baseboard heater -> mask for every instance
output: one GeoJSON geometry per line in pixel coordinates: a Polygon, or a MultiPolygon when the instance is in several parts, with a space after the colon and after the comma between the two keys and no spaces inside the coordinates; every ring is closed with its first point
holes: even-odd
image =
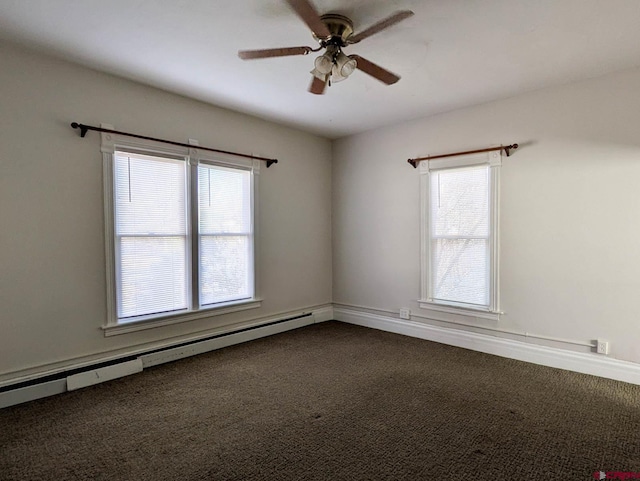
{"type": "Polygon", "coordinates": [[[0,408],[6,407],[57,394],[78,389],[140,372],[145,368],[150,367],[234,345],[309,325],[315,322],[312,312],[236,330],[231,332],[214,335],[152,350],[133,356],[127,356],[106,362],[69,370],[0,388],[0,408]]]}

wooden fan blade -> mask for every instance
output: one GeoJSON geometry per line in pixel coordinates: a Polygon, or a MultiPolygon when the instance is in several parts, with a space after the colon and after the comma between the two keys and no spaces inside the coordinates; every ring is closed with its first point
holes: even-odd
{"type": "Polygon", "coordinates": [[[396,83],[400,78],[400,77],[364,58],[357,55],[350,55],[350,58],[355,59],[357,64],[356,68],[362,71],[388,85],[396,83]]]}
{"type": "Polygon", "coordinates": [[[407,10],[396,12],[389,17],[373,25],[361,32],[348,38],[348,43],[357,43],[364,39],[377,33],[401,21],[414,15],[412,11],[407,10]]]}
{"type": "Polygon", "coordinates": [[[250,50],[239,51],[238,56],[244,60],[265,58],[308,54],[312,49],[309,47],[302,47],[278,48],[272,49],[250,50]]]}
{"type": "Polygon", "coordinates": [[[326,26],[322,21],[314,6],[307,0],[287,0],[287,2],[297,14],[306,24],[317,37],[322,38],[330,37],[331,34],[326,26]]]}
{"type": "Polygon", "coordinates": [[[309,92],[314,93],[312,94],[320,95],[324,93],[327,83],[328,79],[328,75],[324,80],[319,79],[319,78],[314,76],[311,84],[309,88],[309,92]]]}

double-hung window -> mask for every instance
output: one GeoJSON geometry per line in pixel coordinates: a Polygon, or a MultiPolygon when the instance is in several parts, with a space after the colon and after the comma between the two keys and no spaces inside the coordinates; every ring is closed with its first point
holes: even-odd
{"type": "Polygon", "coordinates": [[[208,164],[199,164],[198,169],[198,201],[199,205],[198,244],[199,300],[201,306],[215,306],[216,304],[253,298],[253,252],[251,171],[208,164]]]}
{"type": "Polygon", "coordinates": [[[251,160],[212,157],[195,146],[191,149],[172,147],[153,142],[135,143],[114,134],[103,134],[102,150],[104,163],[109,315],[106,331],[130,330],[220,314],[260,306],[260,301],[256,298],[255,265],[255,224],[258,163],[251,160]]]}
{"type": "Polygon", "coordinates": [[[117,316],[118,320],[134,320],[142,316],[156,315],[189,309],[188,287],[189,283],[189,240],[187,168],[185,159],[169,158],[121,150],[114,153],[114,230],[117,316]]]}
{"type": "Polygon", "coordinates": [[[427,309],[494,319],[499,316],[498,247],[498,216],[500,151],[496,151],[460,157],[428,161],[420,163],[422,212],[422,281],[420,306],[427,309]]]}

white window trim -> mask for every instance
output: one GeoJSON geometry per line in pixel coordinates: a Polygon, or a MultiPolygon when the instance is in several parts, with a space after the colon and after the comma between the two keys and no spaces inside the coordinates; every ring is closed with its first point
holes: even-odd
{"type": "MultiPolygon", "coordinates": [[[[101,150],[103,158],[103,175],[107,301],[107,319],[102,328],[107,336],[153,328],[261,307],[261,302],[259,285],[258,232],[258,210],[260,161],[206,151],[198,148],[198,142],[190,139],[191,148],[175,146],[155,141],[140,140],[119,134],[101,133],[101,150]],[[199,307],[197,288],[191,288],[192,298],[190,304],[193,308],[174,313],[142,316],[134,320],[118,322],[116,299],[116,263],[114,225],[114,155],[117,150],[130,150],[152,155],[183,157],[189,166],[187,181],[190,186],[190,196],[187,200],[188,205],[197,205],[197,169],[200,162],[210,164],[244,169],[252,172],[252,184],[253,234],[252,238],[253,272],[253,296],[250,298],[222,303],[212,306],[199,307]]],[[[193,244],[198,242],[198,237],[192,235],[191,226],[198,225],[198,209],[189,208],[188,226],[192,243],[190,253],[195,252],[193,244]]],[[[192,255],[189,264],[189,274],[192,286],[197,286],[197,271],[193,265],[199,261],[192,255]]],[[[107,124],[100,124],[103,129],[115,130],[114,126],[107,124]]]]}
{"type": "Polygon", "coordinates": [[[466,155],[455,158],[439,159],[420,162],[419,168],[420,180],[421,226],[421,297],[418,301],[420,308],[446,313],[493,320],[499,320],[500,315],[499,262],[499,236],[500,180],[499,175],[501,163],[501,150],[483,153],[466,155]],[[438,300],[433,298],[431,288],[431,243],[430,234],[431,230],[430,201],[430,173],[439,170],[480,165],[488,165],[490,169],[490,197],[489,201],[490,223],[490,238],[491,260],[489,284],[490,288],[490,303],[488,307],[438,300]]]}

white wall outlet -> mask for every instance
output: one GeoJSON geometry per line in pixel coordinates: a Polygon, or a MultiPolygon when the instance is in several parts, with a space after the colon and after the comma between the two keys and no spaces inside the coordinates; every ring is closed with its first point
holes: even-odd
{"type": "Polygon", "coordinates": [[[597,340],[597,353],[606,355],[609,354],[609,342],[607,341],[601,340],[597,340]]]}
{"type": "Polygon", "coordinates": [[[411,312],[409,308],[401,308],[399,312],[399,317],[402,319],[410,320],[411,312]]]}

